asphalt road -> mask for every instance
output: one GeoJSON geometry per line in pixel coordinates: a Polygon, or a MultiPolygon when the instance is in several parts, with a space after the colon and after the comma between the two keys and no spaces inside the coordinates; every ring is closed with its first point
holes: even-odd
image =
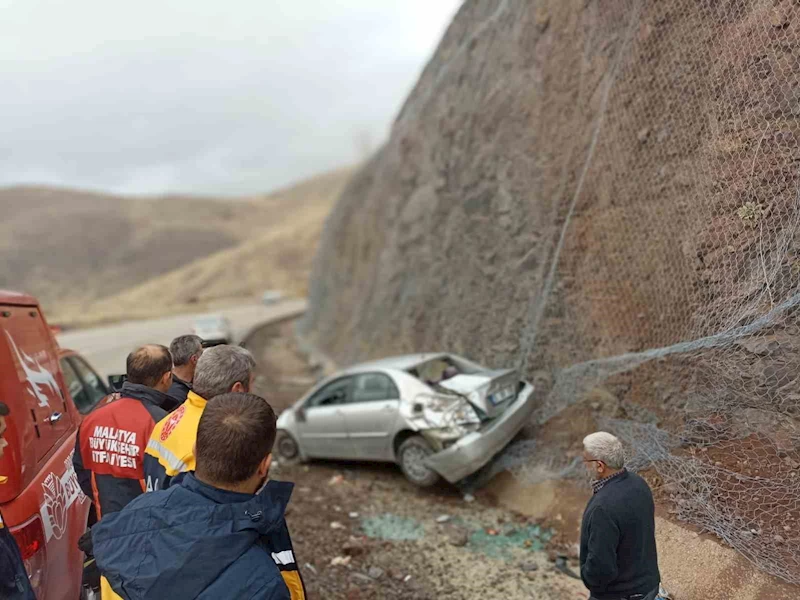
{"type": "Polygon", "coordinates": [[[169,345],[172,339],[180,335],[192,333],[192,326],[194,319],[205,314],[223,315],[230,320],[234,335],[233,343],[237,343],[255,326],[283,318],[300,314],[305,310],[306,304],[305,300],[291,300],[268,306],[256,304],[217,310],[210,312],[176,316],[147,320],[126,322],[114,325],[63,333],[56,336],[61,347],[78,351],[86,358],[102,376],[125,373],[126,369],[125,365],[126,357],[133,348],[147,343],[155,343],[169,345]]]}

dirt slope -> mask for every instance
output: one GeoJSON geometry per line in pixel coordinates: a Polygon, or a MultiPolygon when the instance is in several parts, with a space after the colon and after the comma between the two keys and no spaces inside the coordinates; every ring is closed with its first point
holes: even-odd
{"type": "Polygon", "coordinates": [[[158,283],[155,298],[145,289],[149,316],[180,301],[185,290],[199,298],[233,296],[269,287],[285,287],[300,291],[307,278],[307,266],[323,221],[350,170],[329,173],[263,197],[227,200],[171,196],[160,198],[124,198],[72,190],[28,187],[0,189],[0,288],[22,289],[39,297],[53,320],[72,321],[89,318],[126,318],[126,311],[141,307],[140,295],[132,291],[132,302],[124,294],[149,281],[176,271],[176,275],[158,283]],[[236,284],[213,289],[216,273],[227,272],[236,284]],[[186,275],[179,272],[184,266],[199,263],[186,275]],[[113,299],[94,307],[91,303],[104,298],[113,299]]]}

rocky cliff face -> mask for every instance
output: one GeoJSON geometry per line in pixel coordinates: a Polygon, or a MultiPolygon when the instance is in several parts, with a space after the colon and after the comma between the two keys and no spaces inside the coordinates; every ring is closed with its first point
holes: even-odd
{"type": "Polygon", "coordinates": [[[466,0],[396,120],[389,141],[350,184],[327,223],[310,285],[311,309],[302,327],[306,335],[342,363],[401,352],[448,349],[495,366],[515,365],[537,380],[541,403],[535,434],[538,445],[560,453],[593,428],[608,427],[629,442],[639,468],[652,465],[675,514],[719,535],[767,571],[800,584],[800,556],[786,541],[800,537],[800,396],[796,392],[800,253],[797,166],[800,162],[800,5],[789,0],[607,0],[466,0]]]}
{"type": "Polygon", "coordinates": [[[631,1],[549,0],[467,0],[396,120],[389,142],[351,183],[328,222],[311,283],[311,310],[304,329],[344,363],[377,354],[444,348],[461,351],[491,363],[557,369],[583,361],[664,346],[713,334],[767,308],[788,293],[786,244],[792,242],[797,174],[790,157],[797,155],[797,49],[789,47],[800,23],[792,3],[726,1],[649,3],[631,1]]]}

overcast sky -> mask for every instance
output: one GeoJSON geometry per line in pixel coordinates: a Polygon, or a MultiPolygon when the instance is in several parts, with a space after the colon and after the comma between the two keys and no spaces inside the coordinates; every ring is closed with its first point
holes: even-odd
{"type": "Polygon", "coordinates": [[[0,0],[0,186],[22,183],[44,183],[138,194],[177,192],[236,195],[264,192],[316,173],[360,160],[367,145],[374,149],[385,139],[392,121],[458,7],[461,0],[126,0],[0,0]]]}

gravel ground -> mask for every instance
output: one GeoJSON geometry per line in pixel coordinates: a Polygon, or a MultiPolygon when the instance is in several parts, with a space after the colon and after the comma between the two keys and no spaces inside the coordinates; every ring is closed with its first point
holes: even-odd
{"type": "Polygon", "coordinates": [[[297,556],[309,591],[314,597],[360,599],[452,599],[473,598],[496,599],[517,598],[574,599],[587,597],[582,584],[555,570],[546,550],[550,531],[542,529],[536,522],[504,510],[486,505],[479,496],[474,502],[467,502],[453,490],[422,491],[412,487],[392,465],[380,466],[334,463],[315,463],[310,465],[278,468],[273,476],[296,484],[287,519],[294,538],[297,556]]]}

